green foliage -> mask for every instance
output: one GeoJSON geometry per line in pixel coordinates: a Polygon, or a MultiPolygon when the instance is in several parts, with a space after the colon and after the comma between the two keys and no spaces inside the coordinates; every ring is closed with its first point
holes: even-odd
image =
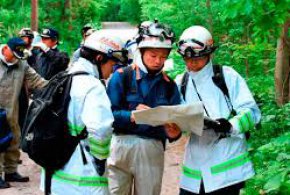
{"type": "MultiPolygon", "coordinates": [[[[281,26],[289,17],[290,0],[270,0],[266,1],[258,0],[209,0],[205,1],[193,0],[110,0],[70,0],[70,7],[65,7],[65,0],[39,0],[39,30],[44,27],[52,26],[59,30],[61,37],[61,49],[65,50],[71,54],[78,46],[81,40],[80,29],[87,23],[92,23],[99,29],[101,21],[126,21],[137,24],[144,20],[152,20],[156,18],[161,22],[169,24],[175,32],[178,39],[183,30],[193,25],[203,25],[212,32],[215,44],[220,46],[214,55],[214,63],[232,66],[245,78],[262,112],[261,127],[252,131],[249,144],[256,172],[256,176],[247,182],[245,194],[290,194],[290,166],[289,158],[290,122],[290,103],[280,108],[276,105],[275,100],[274,79],[275,51],[277,38],[281,31],[281,26]]],[[[9,37],[16,36],[20,28],[30,26],[30,0],[18,0],[12,1],[0,0],[0,43],[6,42],[9,37]]],[[[172,78],[186,70],[183,60],[176,52],[175,47],[169,56],[174,59],[175,65],[174,70],[168,73],[172,78]]]]}
{"type": "Polygon", "coordinates": [[[282,24],[289,18],[290,14],[289,15],[290,0],[268,1],[262,1],[240,0],[226,0],[222,2],[228,6],[232,9],[223,9],[223,21],[227,22],[232,21],[240,20],[245,18],[250,21],[249,25],[252,25],[253,37],[257,42],[267,42],[267,40],[273,36],[276,37],[280,34],[282,24]]]}

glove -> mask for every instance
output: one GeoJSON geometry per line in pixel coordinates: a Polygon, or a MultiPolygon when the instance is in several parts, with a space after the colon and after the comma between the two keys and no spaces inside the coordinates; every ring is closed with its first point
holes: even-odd
{"type": "Polygon", "coordinates": [[[221,136],[221,138],[228,137],[230,134],[232,129],[232,125],[231,124],[228,120],[224,118],[216,119],[217,123],[213,128],[215,132],[220,134],[221,136]]]}
{"type": "Polygon", "coordinates": [[[49,51],[50,48],[45,44],[42,42],[38,42],[32,45],[32,46],[36,48],[40,48],[41,50],[45,52],[49,51]]]}
{"type": "Polygon", "coordinates": [[[99,175],[99,176],[103,176],[104,172],[105,172],[106,164],[106,159],[102,160],[95,158],[94,157],[94,161],[93,163],[97,172],[99,175]]]}

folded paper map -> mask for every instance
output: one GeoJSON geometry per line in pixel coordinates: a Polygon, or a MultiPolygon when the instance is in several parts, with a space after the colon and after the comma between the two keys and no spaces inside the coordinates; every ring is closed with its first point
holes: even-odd
{"type": "Polygon", "coordinates": [[[176,123],[180,127],[182,131],[189,131],[198,135],[201,136],[204,123],[204,113],[202,103],[198,102],[199,103],[194,103],[185,105],[167,106],[160,106],[144,110],[137,110],[133,111],[134,116],[136,124],[145,124],[153,126],[163,125],[166,123],[176,123]]]}

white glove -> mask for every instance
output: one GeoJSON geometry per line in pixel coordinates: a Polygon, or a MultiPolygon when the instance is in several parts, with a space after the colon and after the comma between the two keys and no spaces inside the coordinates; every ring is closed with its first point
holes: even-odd
{"type": "Polygon", "coordinates": [[[45,44],[43,42],[39,42],[32,45],[32,46],[36,48],[40,48],[41,50],[45,52],[49,51],[50,48],[45,44]]]}

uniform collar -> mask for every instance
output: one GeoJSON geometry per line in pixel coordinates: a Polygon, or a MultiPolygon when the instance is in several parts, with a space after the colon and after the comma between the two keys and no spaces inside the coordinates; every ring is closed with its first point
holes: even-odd
{"type": "Polygon", "coordinates": [[[205,81],[208,79],[208,78],[213,76],[212,60],[211,62],[211,60],[204,66],[206,67],[204,67],[199,71],[198,72],[190,71],[189,74],[192,79],[194,79],[194,81],[199,81],[197,82],[202,81],[200,82],[205,81]]]}

